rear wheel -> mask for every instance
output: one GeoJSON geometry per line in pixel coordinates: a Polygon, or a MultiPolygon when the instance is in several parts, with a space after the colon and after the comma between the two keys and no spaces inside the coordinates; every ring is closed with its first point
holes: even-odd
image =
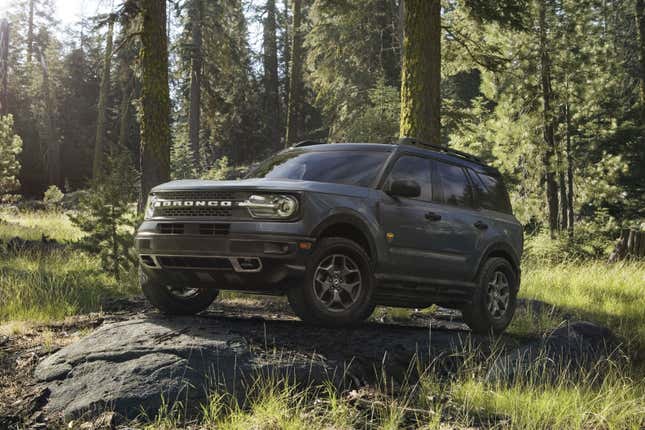
{"type": "Polygon", "coordinates": [[[336,326],[350,324],[366,319],[372,312],[374,307],[371,303],[372,292],[374,283],[370,265],[369,258],[364,250],[355,242],[342,238],[323,238],[317,245],[315,250],[308,263],[306,273],[304,285],[290,289],[288,296],[291,305],[294,311],[302,320],[323,325],[336,326]]]}
{"type": "Polygon", "coordinates": [[[188,286],[181,286],[166,284],[149,276],[140,268],[139,270],[140,284],[144,294],[151,304],[164,313],[174,315],[191,315],[203,311],[209,307],[219,294],[219,290],[212,288],[203,288],[188,286]]]}
{"type": "Polygon", "coordinates": [[[505,258],[494,257],[485,262],[478,277],[477,284],[472,303],[462,309],[464,320],[474,333],[502,333],[510,323],[515,312],[518,288],[517,277],[510,263],[505,258]]]}

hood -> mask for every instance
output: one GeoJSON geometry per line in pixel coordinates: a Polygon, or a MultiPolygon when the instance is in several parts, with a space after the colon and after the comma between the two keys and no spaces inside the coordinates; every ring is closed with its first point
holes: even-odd
{"type": "Polygon", "coordinates": [[[257,190],[268,191],[281,191],[285,192],[292,191],[308,191],[332,194],[340,194],[361,197],[365,196],[370,192],[370,188],[341,184],[299,180],[254,178],[252,179],[219,181],[207,180],[177,180],[158,185],[151,190],[151,192],[178,191],[193,191],[216,190],[242,191],[243,190],[253,191],[257,190]]]}

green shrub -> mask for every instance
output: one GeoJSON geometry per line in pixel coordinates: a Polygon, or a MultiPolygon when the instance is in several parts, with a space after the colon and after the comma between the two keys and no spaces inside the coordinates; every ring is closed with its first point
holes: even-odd
{"type": "Polygon", "coordinates": [[[73,222],[86,234],[81,241],[87,248],[97,251],[103,263],[103,267],[118,280],[123,273],[128,272],[136,260],[131,253],[133,243],[135,218],[133,207],[130,202],[134,201],[136,189],[134,180],[136,173],[129,158],[125,153],[108,158],[106,173],[98,180],[92,181],[89,193],[81,198],[79,210],[77,214],[70,216],[73,222]]]}
{"type": "Polygon", "coordinates": [[[64,196],[63,192],[55,185],[51,185],[45,192],[43,197],[43,201],[47,206],[47,207],[51,209],[55,209],[59,208],[64,196]]]}
{"type": "Polygon", "coordinates": [[[16,201],[17,197],[13,193],[19,189],[20,185],[17,176],[20,170],[20,164],[18,157],[22,150],[22,142],[19,136],[15,135],[13,129],[13,119],[12,115],[0,116],[0,203],[16,201]]]}

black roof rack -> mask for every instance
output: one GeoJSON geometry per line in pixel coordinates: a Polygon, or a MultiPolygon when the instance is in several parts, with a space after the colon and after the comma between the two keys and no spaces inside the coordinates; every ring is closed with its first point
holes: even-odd
{"type": "Polygon", "coordinates": [[[292,145],[292,147],[302,147],[309,146],[313,145],[324,144],[324,142],[322,142],[311,140],[303,140],[292,145]]]}
{"type": "Polygon", "coordinates": [[[483,164],[483,161],[479,158],[473,155],[457,150],[434,144],[431,144],[412,137],[404,137],[399,139],[396,143],[401,144],[416,145],[443,152],[455,155],[468,160],[483,164]]]}

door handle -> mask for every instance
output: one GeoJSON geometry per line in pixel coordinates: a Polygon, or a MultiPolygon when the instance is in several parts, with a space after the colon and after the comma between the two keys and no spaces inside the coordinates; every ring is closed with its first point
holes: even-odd
{"type": "Polygon", "coordinates": [[[474,223],[474,226],[479,229],[482,230],[486,230],[488,227],[488,225],[480,220],[478,220],[478,221],[474,223]]]}
{"type": "Polygon", "coordinates": [[[441,220],[442,216],[438,214],[433,212],[429,212],[425,214],[425,218],[430,221],[436,221],[441,220]]]}

